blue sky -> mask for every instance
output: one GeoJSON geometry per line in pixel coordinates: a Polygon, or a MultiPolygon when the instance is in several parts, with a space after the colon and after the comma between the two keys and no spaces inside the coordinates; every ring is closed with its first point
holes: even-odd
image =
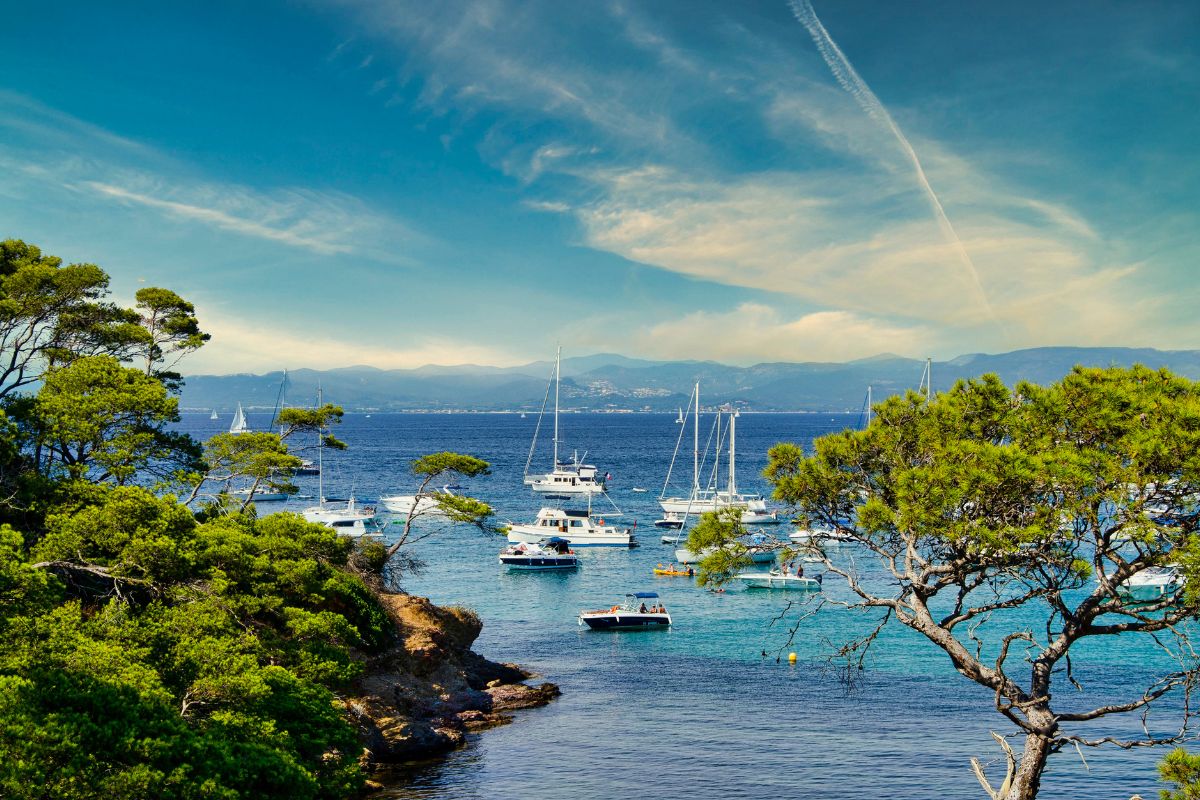
{"type": "Polygon", "coordinates": [[[888,351],[918,358],[1061,344],[1197,348],[1200,253],[1200,7],[1191,2],[1104,3],[818,2],[527,2],[415,3],[344,0],[337,2],[12,4],[0,41],[0,234],[26,239],[70,261],[97,262],[111,273],[116,298],[127,301],[141,284],[169,286],[193,301],[214,341],[184,366],[190,373],[369,364],[385,368],[437,363],[513,364],[546,357],[560,341],[568,353],[612,351],[643,357],[712,359],[732,363],[853,359],[888,351]]]}

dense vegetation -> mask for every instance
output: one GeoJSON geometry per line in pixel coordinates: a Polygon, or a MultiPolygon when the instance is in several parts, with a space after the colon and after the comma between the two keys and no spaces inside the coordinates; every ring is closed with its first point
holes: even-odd
{"type": "MultiPolygon", "coordinates": [[[[337,703],[337,695],[361,672],[363,656],[387,646],[394,630],[372,592],[352,567],[363,557],[331,531],[286,513],[258,519],[250,507],[209,500],[198,490],[214,472],[270,482],[295,461],[277,434],[255,434],[234,442],[223,436],[204,448],[169,428],[178,418],[176,359],[206,342],[189,303],[166,289],[143,288],[131,310],[107,301],[107,274],[92,264],[66,264],[21,241],[0,242],[0,796],[7,798],[259,798],[333,798],[353,795],[362,785],[356,736],[337,703]],[[202,505],[196,512],[176,499],[184,493],[202,505]]],[[[288,430],[313,430],[341,413],[335,407],[293,411],[288,430]]]]}

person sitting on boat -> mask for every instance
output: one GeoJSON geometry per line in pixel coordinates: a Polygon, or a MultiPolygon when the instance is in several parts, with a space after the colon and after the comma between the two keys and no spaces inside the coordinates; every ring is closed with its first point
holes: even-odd
{"type": "Polygon", "coordinates": [[[795,572],[797,578],[803,577],[804,573],[804,569],[802,563],[797,562],[795,572]]]}
{"type": "Polygon", "coordinates": [[[644,602],[643,602],[640,607],[639,612],[643,614],[648,613],[647,608],[644,602]]]}

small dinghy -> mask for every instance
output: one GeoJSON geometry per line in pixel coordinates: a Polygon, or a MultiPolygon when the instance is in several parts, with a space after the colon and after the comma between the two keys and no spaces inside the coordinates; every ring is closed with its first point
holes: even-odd
{"type": "Polygon", "coordinates": [[[556,570],[575,569],[580,566],[580,558],[571,550],[568,540],[553,536],[538,543],[521,543],[510,546],[499,554],[500,563],[510,569],[525,570],[556,570]]]}
{"type": "Polygon", "coordinates": [[[654,592],[637,592],[628,594],[624,603],[604,610],[582,611],[579,617],[579,625],[586,625],[593,630],[637,630],[662,629],[671,625],[671,617],[654,592]],[[646,600],[652,601],[649,605],[646,600]]]}
{"type": "Polygon", "coordinates": [[[821,591],[822,584],[820,575],[814,578],[774,569],[764,573],[741,573],[733,577],[742,581],[748,589],[774,589],[798,591],[821,591]]]}

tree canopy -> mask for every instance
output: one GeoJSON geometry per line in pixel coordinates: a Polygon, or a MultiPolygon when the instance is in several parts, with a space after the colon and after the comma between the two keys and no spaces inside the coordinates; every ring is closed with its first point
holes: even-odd
{"type": "MultiPolygon", "coordinates": [[[[878,560],[889,580],[882,586],[866,582],[858,570],[814,541],[828,574],[843,578],[854,599],[850,606],[879,613],[879,629],[842,650],[859,658],[885,624],[907,625],[945,653],[957,671],[990,692],[996,709],[1024,740],[1022,755],[1011,760],[1009,778],[997,791],[979,776],[994,797],[1033,798],[1050,754],[1075,745],[1147,746],[1178,741],[1188,719],[1182,717],[1178,734],[1090,735],[1089,724],[1108,716],[1143,711],[1163,696],[1188,692],[1199,675],[1185,623],[1200,608],[1200,385],[1167,372],[1138,367],[1127,369],[1077,369],[1048,388],[1022,382],[1012,391],[992,375],[961,383],[932,399],[913,393],[878,404],[870,427],[820,437],[809,454],[788,442],[771,448],[766,472],[778,498],[793,507],[801,521],[837,531],[878,560]],[[1081,685],[1071,657],[1080,641],[1152,636],[1176,658],[1176,666],[1093,708],[1064,707],[1055,699],[1060,688],[1081,685]],[[1145,603],[1130,596],[1129,579],[1166,564],[1177,565],[1186,582],[1145,603]],[[1025,624],[1011,610],[1028,609],[1040,623],[1025,624]]],[[[727,566],[716,559],[708,564],[718,576],[727,566]]]]}

